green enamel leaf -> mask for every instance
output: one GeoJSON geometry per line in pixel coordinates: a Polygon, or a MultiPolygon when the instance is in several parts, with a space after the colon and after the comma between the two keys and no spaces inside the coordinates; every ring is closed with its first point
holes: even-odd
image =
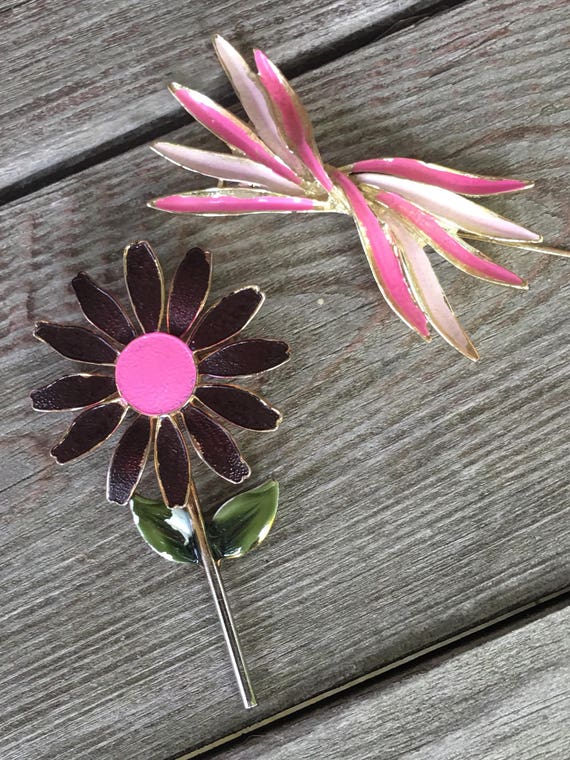
{"type": "Polygon", "coordinates": [[[135,524],[146,543],[156,552],[166,559],[177,562],[198,563],[198,559],[192,534],[192,526],[190,518],[185,509],[170,509],[160,501],[153,501],[135,494],[130,502],[130,506],[135,524]]]}
{"type": "Polygon", "coordinates": [[[278,504],[279,488],[277,481],[271,480],[258,487],[241,493],[225,502],[215,513],[208,530],[211,535],[211,539],[220,557],[232,558],[241,557],[262,542],[268,534],[275,518],[278,504]]]}

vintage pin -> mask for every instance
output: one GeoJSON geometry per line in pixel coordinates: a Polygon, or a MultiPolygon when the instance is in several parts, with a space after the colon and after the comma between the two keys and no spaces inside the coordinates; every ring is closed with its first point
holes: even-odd
{"type": "Polygon", "coordinates": [[[52,448],[51,455],[62,465],[88,453],[109,438],[122,425],[126,427],[114,452],[107,475],[107,500],[120,504],[129,504],[139,533],[154,550],[171,561],[202,565],[219,617],[244,706],[253,707],[256,701],[219,570],[221,559],[242,556],[266,537],[274,520],[278,499],[278,485],[275,480],[234,496],[220,506],[210,521],[204,520],[191,470],[188,440],[202,461],[224,480],[238,485],[251,475],[235,441],[221,422],[259,432],[276,431],[282,415],[256,394],[228,380],[252,376],[276,368],[289,360],[289,348],[285,342],[263,338],[241,338],[240,334],[261,307],[265,295],[255,286],[235,290],[206,310],[212,266],[210,253],[193,247],[181,261],[166,297],[161,265],[147,242],[138,242],[124,249],[124,278],[137,326],[111,294],[97,285],[86,273],[81,273],[71,282],[84,315],[95,329],[39,321],[33,334],[65,357],[100,369],[68,375],[30,393],[34,409],[41,411],[79,411],[63,439],[52,448]],[[151,449],[163,502],[146,498],[136,491],[151,449]]]}
{"type": "Polygon", "coordinates": [[[474,175],[409,158],[383,158],[359,161],[337,169],[322,162],[309,118],[291,84],[263,52],[254,50],[257,71],[253,71],[235,48],[219,35],[213,38],[214,49],[250,121],[249,125],[204,95],[174,82],[169,87],[176,100],[198,121],[229,146],[231,154],[206,151],[161,141],[151,147],[159,154],[183,168],[220,180],[219,186],[195,192],[183,192],[150,201],[149,206],[166,212],[211,215],[245,214],[264,212],[324,212],[348,214],[354,219],[366,257],[380,291],[393,311],[426,341],[430,340],[430,324],[443,338],[465,356],[477,361],[479,354],[451,308],[424,249],[428,246],[462,271],[493,283],[526,290],[527,285],[520,277],[487,257],[468,241],[488,241],[500,246],[569,257],[569,252],[543,245],[540,235],[502,217],[470,199],[509,193],[531,188],[532,181],[474,175]]]}

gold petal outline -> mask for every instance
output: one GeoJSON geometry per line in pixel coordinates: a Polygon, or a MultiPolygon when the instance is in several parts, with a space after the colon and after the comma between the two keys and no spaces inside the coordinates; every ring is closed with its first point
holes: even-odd
{"type": "MultiPolygon", "coordinates": [[[[506,195],[531,189],[535,187],[536,181],[528,179],[521,179],[509,177],[502,177],[465,172],[432,162],[426,162],[421,159],[415,159],[411,157],[387,157],[381,156],[378,160],[393,160],[396,158],[411,158],[411,160],[417,161],[427,167],[470,178],[494,181],[515,181],[524,183],[523,187],[492,193],[479,194],[469,193],[459,193],[455,191],[450,191],[462,196],[471,197],[492,197],[498,195],[506,195]]],[[[354,164],[359,162],[354,162],[339,169],[345,173],[350,174],[364,173],[365,172],[353,172],[354,164]]],[[[387,174],[385,175],[403,178],[399,175],[389,173],[391,172],[373,172],[371,171],[366,173],[387,174]]],[[[432,183],[424,182],[435,187],[441,187],[432,183]]],[[[421,180],[412,180],[417,181],[421,182],[421,180]]]]}
{"type": "MultiPolygon", "coordinates": [[[[476,233],[465,229],[449,218],[436,213],[428,209],[418,201],[410,199],[402,193],[394,190],[389,190],[385,191],[381,188],[362,182],[352,179],[362,191],[370,202],[375,201],[381,203],[376,197],[377,191],[390,192],[399,195],[407,201],[438,221],[443,227],[456,229],[462,233],[464,232],[477,235],[478,239],[482,239],[498,243],[502,241],[527,243],[525,239],[506,237],[499,237],[484,233],[476,233]]],[[[491,216],[508,223],[518,225],[518,222],[514,222],[507,218],[482,205],[472,201],[472,203],[482,209],[491,216]]],[[[542,235],[529,230],[527,230],[537,237],[536,243],[541,243],[543,239],[542,235]]],[[[409,181],[424,185],[427,189],[434,186],[414,180],[409,181]]],[[[461,197],[463,194],[454,193],[453,191],[445,191],[461,197]]],[[[437,187],[438,190],[445,189],[437,187]]]]}
{"type": "MultiPolygon", "coordinates": [[[[534,244],[530,242],[527,242],[523,244],[502,239],[495,241],[496,245],[550,255],[564,257],[570,257],[570,251],[548,246],[544,246],[540,243],[534,244]]],[[[458,233],[460,238],[467,238],[475,240],[488,241],[489,239],[484,237],[462,231],[458,233]]]]}
{"type": "Polygon", "coordinates": [[[183,508],[187,505],[191,492],[192,476],[190,458],[187,444],[183,434],[180,428],[180,411],[174,413],[157,417],[153,440],[154,444],[153,449],[153,457],[156,476],[163,500],[166,506],[171,509],[177,507],[183,508]],[[160,428],[165,419],[169,420],[178,432],[186,458],[188,469],[188,483],[184,503],[180,505],[176,505],[170,506],[162,482],[159,469],[157,440],[160,428]]]}
{"type": "MultiPolygon", "coordinates": [[[[60,413],[81,411],[90,407],[116,400],[121,400],[118,391],[115,392],[110,394],[106,397],[93,403],[75,407],[67,407],[63,409],[38,409],[32,405],[32,409],[43,414],[48,413],[60,413]]],[[[33,392],[46,389],[56,384],[58,381],[66,379],[70,377],[101,377],[110,378],[110,375],[104,375],[96,372],[92,373],[79,372],[68,375],[64,375],[49,383],[34,390],[33,392]]]]}
{"type": "Polygon", "coordinates": [[[145,240],[138,240],[124,247],[123,254],[123,274],[126,289],[132,311],[142,331],[142,334],[147,334],[138,315],[133,303],[130,292],[127,279],[127,256],[130,248],[136,245],[143,245],[147,246],[152,255],[159,277],[161,292],[161,308],[158,319],[156,331],[159,331],[164,317],[166,297],[165,296],[165,284],[163,271],[158,258],[149,242],[145,240]]]}
{"type": "MultiPolygon", "coordinates": [[[[387,286],[382,275],[377,266],[370,241],[363,224],[361,223],[356,214],[352,213],[352,217],[358,232],[361,244],[374,278],[383,298],[392,310],[402,321],[410,329],[426,342],[431,342],[431,336],[422,334],[405,316],[400,310],[390,294],[387,286]]],[[[388,243],[392,248],[396,257],[401,262],[398,250],[387,237],[388,243]]],[[[385,225],[376,213],[375,215],[383,233],[385,233],[385,225]]],[[[405,277],[404,267],[402,265],[402,273],[408,286],[412,300],[414,300],[410,286],[405,277]]]]}
{"type": "Polygon", "coordinates": [[[194,450],[201,461],[213,472],[224,481],[237,485],[241,484],[251,476],[252,472],[251,468],[242,455],[241,450],[234,438],[227,429],[209,414],[209,407],[203,410],[199,408],[197,404],[193,403],[194,398],[189,405],[202,412],[211,421],[223,430],[235,447],[241,461],[249,472],[244,476],[242,480],[238,481],[231,480],[220,473],[209,464],[204,457],[202,452],[188,428],[184,415],[182,415],[184,428],[192,444],[194,450]]]}
{"type": "MultiPolygon", "coordinates": [[[[283,366],[289,362],[291,358],[291,349],[289,344],[285,341],[277,339],[262,337],[249,337],[247,338],[241,338],[237,341],[232,341],[227,343],[227,347],[241,342],[260,340],[282,343],[287,347],[287,354],[285,359],[277,365],[268,368],[255,373],[223,376],[213,375],[203,372],[199,373],[199,362],[197,363],[198,371],[196,383],[196,387],[202,383],[202,377],[216,378],[220,380],[227,378],[237,377],[242,378],[251,378],[259,376],[267,372],[271,372],[283,366]]],[[[202,358],[207,358],[226,347],[226,345],[219,344],[210,354],[202,358]]]]}
{"type": "Polygon", "coordinates": [[[233,295],[246,290],[255,290],[261,297],[259,303],[245,323],[240,329],[218,342],[197,350],[194,352],[200,355],[200,360],[215,350],[223,344],[239,335],[251,322],[258,313],[265,302],[266,298],[265,293],[256,285],[247,285],[232,291],[226,295],[221,297],[200,314],[198,319],[195,320],[183,338],[186,342],[190,342],[197,331],[208,315],[225,299],[233,295]]]}
{"type": "MultiPolygon", "coordinates": [[[[306,181],[310,181],[310,176],[307,169],[301,160],[291,148],[288,143],[280,116],[277,112],[258,75],[251,68],[235,47],[231,46],[236,54],[241,60],[247,72],[248,78],[253,81],[254,85],[264,100],[267,108],[272,118],[284,148],[291,156],[293,160],[290,167],[298,176],[306,181]]],[[[231,84],[238,99],[242,103],[238,90],[228,69],[222,59],[218,51],[216,41],[219,38],[230,44],[220,34],[215,34],[211,36],[211,41],[218,60],[227,77],[231,84]]],[[[270,152],[276,153],[262,140],[260,135],[259,137],[270,152]]],[[[288,165],[288,161],[281,156],[277,156],[288,165]]]]}
{"type": "Polygon", "coordinates": [[[44,344],[69,361],[77,362],[81,364],[87,364],[89,365],[114,367],[119,354],[119,352],[116,347],[107,341],[106,334],[99,335],[92,330],[78,325],[71,325],[43,320],[38,320],[35,324],[33,333],[33,337],[44,344]],[[59,327],[73,327],[90,333],[104,342],[117,354],[114,362],[97,362],[78,359],[72,359],[53,347],[50,343],[36,333],[38,327],[43,324],[47,324],[59,327]]]}
{"type": "MultiPolygon", "coordinates": [[[[439,320],[434,315],[423,296],[423,288],[415,275],[414,269],[410,264],[405,247],[399,238],[397,229],[388,220],[388,228],[391,234],[393,235],[401,253],[407,277],[415,297],[433,327],[446,342],[467,358],[475,362],[479,360],[480,356],[471,338],[465,331],[453,309],[450,304],[446,294],[440,284],[441,293],[451,313],[455,318],[460,329],[465,339],[467,346],[467,351],[458,343],[443,329],[439,325],[439,320]]],[[[413,236],[417,243],[423,248],[423,242],[418,236],[414,235],[413,236]]],[[[431,264],[428,257],[428,262],[431,268],[431,264]]]]}
{"type": "Polygon", "coordinates": [[[197,212],[173,211],[157,208],[156,203],[164,197],[170,197],[175,195],[181,197],[211,198],[226,196],[236,198],[258,198],[269,197],[298,199],[303,196],[290,196],[283,194],[251,188],[225,186],[208,188],[197,191],[175,193],[148,201],[146,205],[151,208],[173,214],[184,214],[191,213],[192,215],[217,217],[222,216],[235,216],[273,213],[280,214],[305,213],[339,213],[338,209],[332,207],[328,200],[322,200],[306,197],[316,206],[313,208],[278,211],[271,209],[267,210],[263,209],[248,211],[215,211],[197,212]]]}
{"type": "MultiPolygon", "coordinates": [[[[135,491],[141,479],[147,464],[151,446],[154,439],[154,430],[155,422],[154,418],[149,417],[149,435],[146,447],[142,457],[138,475],[128,498],[119,505],[127,504],[135,491]]],[[[119,503],[109,499],[110,479],[111,469],[116,451],[116,448],[107,470],[106,485],[106,498],[111,503],[119,503]]],[[[131,424],[123,434],[124,435],[127,433],[140,416],[147,416],[145,415],[138,414],[138,416],[131,424]]]]}
{"type": "MultiPolygon", "coordinates": [[[[109,299],[113,301],[125,318],[128,324],[136,335],[136,327],[129,315],[119,300],[108,290],[104,288],[85,271],[80,271],[76,277],[83,275],[87,277],[96,288],[104,293],[109,299]]],[[[89,324],[96,330],[101,333],[107,338],[113,341],[113,347],[118,346],[119,353],[126,346],[103,329],[97,325],[89,318],[84,310],[78,295],[73,287],[73,279],[72,281],[72,287],[76,296],[80,309],[82,315],[89,324]]]]}
{"type": "Polygon", "coordinates": [[[116,403],[123,407],[123,412],[116,426],[106,437],[82,454],[81,454],[66,462],[59,462],[52,452],[56,448],[64,441],[75,422],[77,418],[72,421],[63,437],[51,448],[50,455],[56,462],[59,466],[64,466],[72,462],[78,461],[84,458],[96,450],[108,440],[109,440],[122,424],[128,411],[129,407],[121,398],[118,398],[96,404],[88,409],[92,409],[98,406],[103,406],[116,403]]]}
{"type": "MultiPolygon", "coordinates": [[[[279,164],[283,165],[283,168],[295,173],[284,161],[265,145],[265,144],[253,130],[245,122],[204,94],[173,81],[167,85],[168,89],[182,108],[190,113],[176,95],[177,90],[182,89],[206,99],[209,106],[221,113],[231,121],[235,127],[246,133],[247,137],[263,148],[279,164]]],[[[209,126],[203,121],[192,114],[189,114],[218,139],[229,147],[233,152],[236,150],[242,155],[246,156],[240,149],[236,149],[231,143],[221,137],[209,126]]],[[[298,177],[300,181],[302,177],[298,177]]]]}
{"type": "MultiPolygon", "coordinates": [[[[522,279],[522,284],[507,283],[489,276],[485,276],[478,272],[468,265],[461,262],[452,255],[447,252],[428,235],[421,231],[404,217],[391,209],[390,212],[395,214],[400,222],[413,234],[420,237],[424,245],[428,245],[433,248],[436,252],[458,269],[478,279],[495,284],[520,290],[528,290],[528,283],[522,279]]],[[[476,256],[490,262],[497,263],[482,252],[467,243],[456,234],[448,230],[449,234],[459,243],[476,256]]],[[[376,201],[376,205],[385,212],[386,208],[380,201],[376,201]]]]}
{"type": "Polygon", "coordinates": [[[204,407],[210,415],[215,415],[226,422],[246,431],[264,434],[277,431],[283,420],[283,415],[280,411],[271,405],[257,393],[251,390],[232,383],[224,383],[204,382],[196,386],[196,388],[203,387],[228,387],[243,391],[257,398],[261,403],[264,406],[277,414],[277,418],[275,423],[275,427],[267,430],[260,430],[247,427],[228,419],[218,412],[211,408],[197,396],[193,395],[190,403],[195,406],[204,407]]]}
{"type": "Polygon", "coordinates": [[[187,336],[191,331],[193,326],[200,318],[210,293],[213,273],[213,257],[211,252],[198,246],[192,246],[186,253],[179,263],[172,277],[169,285],[165,308],[166,312],[166,329],[170,335],[169,312],[168,308],[177,272],[185,258],[192,248],[199,248],[205,254],[209,267],[209,272],[208,283],[203,297],[192,321],[186,330],[180,336],[180,340],[187,341],[187,336]]]}
{"type": "MultiPolygon", "coordinates": [[[[280,176],[269,167],[250,158],[241,152],[223,153],[213,151],[203,150],[177,143],[165,143],[177,148],[193,150],[206,154],[206,153],[235,162],[236,168],[241,165],[248,165],[252,167],[261,166],[268,172],[272,172],[278,181],[286,182],[289,181],[292,187],[291,194],[295,197],[303,197],[304,193],[304,189],[301,185],[296,185],[285,178],[280,176]],[[298,189],[299,194],[295,193],[298,189]]],[[[166,142],[161,139],[152,143],[149,147],[158,155],[176,166],[183,169],[205,177],[210,177],[223,182],[243,182],[249,185],[263,189],[268,189],[265,183],[249,181],[244,179],[239,180],[234,178],[222,177],[216,174],[207,171],[196,169],[181,163],[167,155],[157,146],[166,142]]]]}

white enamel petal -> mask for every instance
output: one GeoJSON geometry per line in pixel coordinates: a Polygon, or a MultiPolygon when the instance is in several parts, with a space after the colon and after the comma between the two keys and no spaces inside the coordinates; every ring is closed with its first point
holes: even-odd
{"type": "Polygon", "coordinates": [[[540,236],[502,217],[472,201],[448,190],[412,180],[386,175],[364,173],[353,176],[358,181],[388,191],[397,193],[425,210],[446,220],[466,231],[493,238],[523,241],[540,241],[540,236]]]}
{"type": "Polygon", "coordinates": [[[257,74],[252,71],[238,51],[220,35],[214,35],[213,44],[217,55],[245,111],[255,128],[258,135],[273,152],[298,173],[302,174],[303,168],[296,156],[290,150],[272,111],[266,94],[257,74]]]}
{"type": "Polygon", "coordinates": [[[404,259],[405,265],[409,273],[412,289],[416,298],[426,313],[432,325],[447,342],[467,357],[473,360],[478,360],[479,356],[471,340],[465,332],[451,308],[427,255],[420,243],[407,229],[404,225],[399,223],[391,216],[389,222],[390,231],[394,236],[404,259]]]}
{"type": "Polygon", "coordinates": [[[303,190],[296,184],[280,176],[264,165],[239,156],[196,149],[181,145],[165,142],[156,142],[151,147],[155,152],[174,163],[186,169],[223,180],[242,182],[261,186],[273,191],[290,195],[303,195],[303,190]]]}

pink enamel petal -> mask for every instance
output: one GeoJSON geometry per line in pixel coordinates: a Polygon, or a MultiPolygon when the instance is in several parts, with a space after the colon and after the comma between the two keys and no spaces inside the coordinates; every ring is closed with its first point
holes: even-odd
{"type": "Polygon", "coordinates": [[[387,302],[403,321],[425,338],[430,338],[426,317],[413,299],[405,279],[401,264],[392,246],[386,237],[379,222],[356,185],[342,172],[335,170],[333,177],[337,184],[342,188],[353,211],[355,221],[371,268],[379,288],[387,302]]]}
{"type": "Polygon", "coordinates": [[[323,203],[306,198],[264,193],[253,190],[249,191],[245,188],[233,189],[223,189],[215,188],[208,190],[168,196],[152,200],[148,205],[153,208],[173,213],[191,213],[207,215],[221,215],[242,214],[262,212],[327,211],[323,203]]]}
{"type": "Polygon", "coordinates": [[[506,178],[494,178],[460,172],[446,167],[413,159],[396,157],[365,160],[357,162],[350,167],[350,173],[372,173],[387,174],[436,186],[459,194],[478,196],[484,196],[512,192],[530,188],[535,184],[533,182],[506,178]]]}
{"type": "Polygon", "coordinates": [[[298,174],[302,174],[304,170],[301,163],[289,148],[283,135],[266,93],[257,76],[250,68],[238,51],[220,35],[214,35],[213,42],[215,51],[245,111],[252,123],[258,135],[269,148],[298,174]]]}
{"type": "Polygon", "coordinates": [[[397,193],[425,210],[446,220],[464,230],[496,239],[506,239],[524,242],[541,240],[540,236],[451,191],[414,181],[392,176],[366,173],[353,175],[355,180],[389,192],[397,193]]]}
{"type": "Polygon", "coordinates": [[[281,176],[296,184],[301,184],[299,177],[270,151],[256,135],[239,119],[203,94],[172,82],[170,90],[183,107],[197,120],[218,137],[233,147],[243,152],[247,157],[268,167],[281,176]]]}
{"type": "Polygon", "coordinates": [[[286,135],[292,148],[317,180],[329,193],[333,189],[333,183],[325,170],[317,152],[309,119],[295,93],[281,72],[262,51],[254,50],[254,56],[261,80],[272,102],[281,116],[286,135]]]}
{"type": "Polygon", "coordinates": [[[377,194],[377,199],[383,204],[399,214],[410,222],[422,233],[426,236],[427,243],[431,245],[442,255],[457,267],[474,276],[500,284],[521,288],[527,288],[526,283],[517,275],[507,269],[484,257],[482,253],[450,234],[432,217],[408,201],[393,193],[384,192],[377,194]]]}
{"type": "Polygon", "coordinates": [[[440,335],[451,345],[468,358],[476,361],[479,357],[476,349],[469,337],[464,331],[449,304],[426,253],[416,238],[408,231],[404,225],[391,218],[389,222],[389,229],[395,238],[405,262],[414,294],[428,316],[431,323],[440,335]]]}
{"type": "Polygon", "coordinates": [[[201,150],[166,142],[156,142],[151,147],[154,151],[168,160],[186,169],[223,180],[241,182],[258,185],[279,193],[302,195],[303,191],[298,185],[282,177],[264,165],[238,156],[201,150]]]}

